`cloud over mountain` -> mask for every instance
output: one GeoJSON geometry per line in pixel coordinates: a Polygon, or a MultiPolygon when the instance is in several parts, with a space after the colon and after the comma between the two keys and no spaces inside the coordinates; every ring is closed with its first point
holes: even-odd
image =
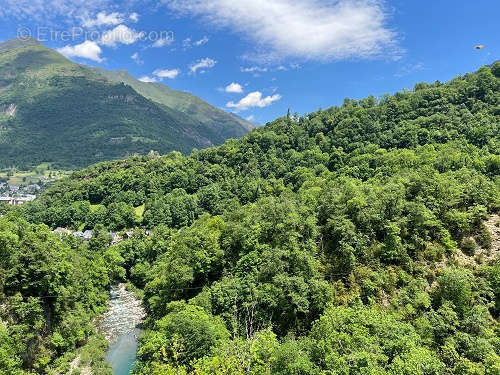
{"type": "Polygon", "coordinates": [[[154,71],[153,74],[154,75],[160,78],[165,78],[174,79],[180,74],[180,70],[178,69],[158,69],[154,71]]]}
{"type": "Polygon", "coordinates": [[[225,87],[225,92],[230,93],[243,93],[243,86],[238,83],[237,83],[234,82],[225,87]]]}
{"type": "Polygon", "coordinates": [[[64,47],[58,49],[57,51],[63,55],[69,58],[75,57],[88,59],[93,61],[100,62],[105,61],[101,56],[102,50],[98,44],[92,41],[86,41],[80,44],[72,46],[68,45],[64,47]]]}
{"type": "Polygon", "coordinates": [[[272,104],[272,103],[281,99],[281,94],[276,94],[271,96],[263,97],[262,93],[258,91],[254,91],[256,92],[249,93],[246,97],[242,98],[239,102],[235,103],[232,101],[225,105],[229,108],[233,108],[237,111],[243,111],[255,107],[263,108],[268,106],[272,104]]]}
{"type": "Polygon", "coordinates": [[[108,14],[105,12],[99,12],[95,18],[86,18],[82,25],[85,27],[91,28],[94,27],[107,26],[109,25],[114,26],[118,25],[124,21],[123,15],[117,12],[113,12],[108,14]]]}
{"type": "Polygon", "coordinates": [[[256,42],[257,50],[254,56],[262,61],[267,60],[278,60],[286,58],[327,61],[351,58],[369,58],[386,53],[391,54],[397,51],[396,33],[387,26],[387,14],[384,0],[276,0],[271,2],[267,0],[214,0],[210,1],[200,0],[163,0],[164,4],[175,11],[189,15],[197,15],[217,26],[235,31],[256,42]]]}
{"type": "Polygon", "coordinates": [[[216,64],[218,62],[210,58],[203,58],[194,63],[190,65],[189,69],[191,74],[196,74],[198,70],[202,69],[201,70],[202,74],[204,71],[204,69],[213,68],[216,64]]]}

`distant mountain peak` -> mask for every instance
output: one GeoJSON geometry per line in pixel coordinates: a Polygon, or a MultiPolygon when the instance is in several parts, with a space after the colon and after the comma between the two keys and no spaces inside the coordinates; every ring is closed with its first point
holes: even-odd
{"type": "Polygon", "coordinates": [[[18,38],[6,41],[7,42],[0,43],[0,53],[3,53],[15,50],[21,48],[35,46],[41,46],[42,44],[37,40],[31,37],[26,37],[28,38],[18,38]]]}
{"type": "Polygon", "coordinates": [[[99,161],[122,158],[135,154],[145,154],[151,150],[165,153],[175,150],[188,153],[193,150],[221,144],[229,138],[240,138],[253,127],[191,94],[172,90],[163,85],[148,85],[137,80],[124,69],[112,72],[75,63],[32,38],[10,40],[0,44],[0,156],[0,167],[15,165],[26,169],[44,162],[56,163],[63,168],[83,167],[99,161]]]}
{"type": "Polygon", "coordinates": [[[256,125],[234,114],[213,106],[192,94],[187,92],[175,90],[164,84],[159,82],[153,83],[139,81],[127,71],[122,69],[115,71],[92,67],[91,69],[96,73],[114,82],[124,83],[130,86],[140,94],[145,97],[161,105],[168,107],[173,110],[178,111],[195,119],[221,136],[218,142],[222,142],[222,138],[228,135],[232,138],[239,138],[249,131],[256,127],[256,125]]]}

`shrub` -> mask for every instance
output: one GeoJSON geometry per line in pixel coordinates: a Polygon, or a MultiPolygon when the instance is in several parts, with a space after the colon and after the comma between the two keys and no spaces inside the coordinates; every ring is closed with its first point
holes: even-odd
{"type": "Polygon", "coordinates": [[[477,247],[476,243],[473,238],[467,238],[463,240],[461,247],[463,253],[469,256],[473,256],[475,253],[477,247]]]}
{"type": "Polygon", "coordinates": [[[492,237],[487,227],[483,225],[482,224],[481,228],[475,238],[478,245],[482,248],[489,250],[492,248],[492,237]]]}

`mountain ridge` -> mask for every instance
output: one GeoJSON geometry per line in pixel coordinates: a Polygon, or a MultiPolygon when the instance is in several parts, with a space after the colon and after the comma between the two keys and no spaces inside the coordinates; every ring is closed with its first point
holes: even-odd
{"type": "Polygon", "coordinates": [[[45,162],[55,163],[62,168],[75,168],[87,166],[96,162],[126,157],[135,154],[145,154],[152,150],[164,153],[176,150],[186,154],[192,150],[221,144],[228,138],[240,137],[249,131],[224,111],[217,112],[227,122],[214,125],[205,123],[192,114],[186,113],[143,96],[130,85],[112,80],[93,69],[70,61],[57,52],[32,39],[16,39],[0,44],[0,155],[0,167],[28,167],[45,162]]]}
{"type": "Polygon", "coordinates": [[[232,113],[224,111],[209,104],[203,100],[188,92],[184,91],[175,90],[162,83],[156,82],[143,82],[137,79],[124,69],[116,70],[108,70],[96,67],[89,67],[95,72],[115,82],[122,82],[132,87],[142,95],[156,102],[178,110],[184,113],[191,113],[196,112],[198,120],[202,121],[201,116],[208,118],[208,123],[213,123],[224,115],[236,119],[241,126],[246,130],[250,130],[255,127],[253,124],[232,113]],[[193,109],[200,109],[198,112],[193,109]]]}

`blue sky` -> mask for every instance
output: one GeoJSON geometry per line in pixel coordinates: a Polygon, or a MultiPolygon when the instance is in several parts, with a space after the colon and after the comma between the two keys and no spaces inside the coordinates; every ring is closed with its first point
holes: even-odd
{"type": "Polygon", "coordinates": [[[188,91],[219,107],[263,124],[285,114],[288,108],[302,114],[342,103],[344,98],[362,98],[372,94],[376,96],[413,87],[414,83],[424,81],[447,80],[459,74],[473,71],[500,58],[500,36],[498,19],[500,4],[499,0],[423,0],[419,1],[395,0],[151,0],[0,0],[0,40],[7,40],[18,36],[32,35],[77,62],[115,70],[124,68],[139,79],[159,81],[175,89],[188,91]],[[475,45],[483,45],[484,49],[476,50],[475,45]]]}

